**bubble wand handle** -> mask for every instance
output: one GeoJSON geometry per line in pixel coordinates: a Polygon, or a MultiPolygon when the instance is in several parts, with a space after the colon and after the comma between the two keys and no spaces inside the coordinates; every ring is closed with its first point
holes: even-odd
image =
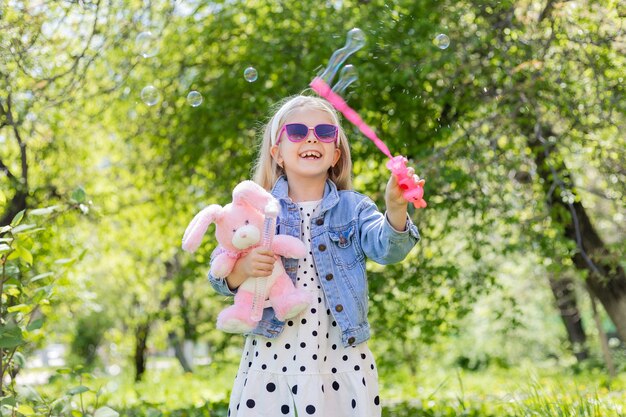
{"type": "Polygon", "coordinates": [[[320,77],[315,77],[310,84],[311,88],[324,98],[339,111],[367,137],[390,159],[386,165],[395,176],[401,189],[403,190],[403,197],[417,208],[425,208],[427,205],[423,197],[424,192],[423,187],[425,182],[423,179],[416,181],[413,176],[408,174],[408,167],[406,166],[407,158],[403,156],[393,156],[386,145],[366,123],[361,118],[356,111],[349,106],[341,96],[334,92],[328,84],[320,77]]]}
{"type": "MultiPolygon", "coordinates": [[[[274,200],[268,203],[265,208],[265,218],[261,245],[265,249],[271,250],[272,243],[276,227],[276,221],[279,211],[279,207],[278,202],[274,200]]],[[[260,321],[262,317],[266,298],[266,286],[267,278],[255,278],[255,291],[252,306],[251,319],[256,322],[260,321]]]]}

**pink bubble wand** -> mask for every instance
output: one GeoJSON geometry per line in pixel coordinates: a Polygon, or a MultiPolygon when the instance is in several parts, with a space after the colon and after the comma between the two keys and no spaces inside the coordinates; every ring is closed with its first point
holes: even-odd
{"type": "Polygon", "coordinates": [[[424,179],[417,180],[408,173],[407,158],[403,156],[393,156],[386,145],[376,134],[373,129],[366,124],[355,110],[350,107],[338,93],[357,78],[354,72],[354,67],[350,65],[345,66],[342,70],[341,78],[333,89],[329,86],[338,69],[348,57],[362,47],[365,42],[363,32],[356,28],[348,32],[347,41],[344,47],[334,52],[324,72],[312,80],[310,87],[329,102],[333,107],[339,111],[383,152],[390,160],[385,164],[396,178],[400,187],[403,191],[403,197],[417,208],[424,208],[428,205],[423,198],[424,192],[423,187],[425,183],[424,179]]]}
{"type": "MultiPolygon", "coordinates": [[[[265,219],[261,246],[266,249],[271,250],[274,234],[275,236],[276,222],[280,208],[277,201],[273,200],[268,203],[265,208],[265,219]]],[[[255,278],[255,290],[252,307],[251,315],[251,319],[256,322],[259,322],[262,318],[264,308],[267,294],[266,293],[266,284],[267,278],[255,278]]]]}

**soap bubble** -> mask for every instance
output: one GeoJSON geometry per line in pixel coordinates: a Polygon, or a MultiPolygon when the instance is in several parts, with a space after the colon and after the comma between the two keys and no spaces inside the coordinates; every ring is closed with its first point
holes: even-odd
{"type": "Polygon", "coordinates": [[[148,106],[152,106],[156,104],[160,101],[160,94],[158,90],[152,85],[148,85],[142,89],[141,94],[141,98],[148,106]]]}
{"type": "Polygon", "coordinates": [[[366,40],[364,32],[358,28],[354,28],[348,32],[346,43],[343,47],[333,52],[333,53],[325,70],[319,77],[326,82],[326,84],[330,85],[336,73],[347,58],[365,45],[366,40]]]}
{"type": "Polygon", "coordinates": [[[347,37],[347,45],[355,49],[353,50],[358,50],[362,48],[366,42],[366,38],[365,34],[361,29],[357,28],[353,28],[348,32],[347,37]]]}
{"type": "Polygon", "coordinates": [[[149,58],[155,56],[158,52],[158,47],[155,36],[150,31],[146,31],[141,33],[137,36],[135,41],[137,50],[141,56],[145,58],[149,58]]]}
{"type": "Polygon", "coordinates": [[[448,48],[449,44],[450,44],[450,40],[448,36],[444,34],[438,34],[433,41],[434,44],[439,48],[443,50],[444,49],[448,48]]]}
{"type": "Polygon", "coordinates": [[[349,64],[342,68],[339,81],[332,87],[332,91],[338,94],[342,94],[346,89],[349,85],[358,79],[358,75],[354,66],[349,64]]]}
{"type": "Polygon", "coordinates": [[[244,77],[249,83],[256,81],[258,77],[258,74],[257,70],[253,67],[249,67],[245,69],[244,73],[244,77]]]}
{"type": "Polygon", "coordinates": [[[201,94],[197,91],[191,91],[187,96],[187,103],[193,107],[197,107],[203,102],[203,98],[201,94]]]}

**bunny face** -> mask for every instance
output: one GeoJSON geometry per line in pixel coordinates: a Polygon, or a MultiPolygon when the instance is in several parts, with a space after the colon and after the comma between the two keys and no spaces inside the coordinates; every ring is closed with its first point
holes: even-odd
{"type": "Polygon", "coordinates": [[[232,251],[241,251],[260,243],[262,236],[264,217],[262,213],[246,204],[236,204],[230,203],[223,208],[223,212],[216,224],[216,237],[220,245],[232,251]]]}
{"type": "Polygon", "coordinates": [[[185,231],[182,241],[182,248],[189,252],[194,252],[199,246],[203,236],[211,223],[216,223],[216,237],[220,245],[231,252],[238,252],[260,243],[262,236],[263,226],[265,217],[263,213],[268,209],[275,212],[278,210],[278,204],[271,194],[252,181],[243,181],[237,185],[233,191],[233,202],[223,207],[215,204],[206,207],[195,216],[185,231]]]}

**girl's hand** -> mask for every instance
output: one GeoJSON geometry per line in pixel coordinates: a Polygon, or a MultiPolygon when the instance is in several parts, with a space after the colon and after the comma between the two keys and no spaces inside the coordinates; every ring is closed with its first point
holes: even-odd
{"type": "MultiPolygon", "coordinates": [[[[395,176],[392,174],[387,184],[385,194],[385,198],[387,213],[387,218],[392,227],[399,231],[404,231],[406,228],[408,201],[403,196],[403,191],[400,187],[395,176]]],[[[407,175],[412,176],[416,182],[419,181],[419,177],[414,173],[414,168],[409,167],[407,171],[407,175]]]]}
{"type": "Polygon", "coordinates": [[[274,268],[274,264],[276,260],[272,251],[261,247],[256,247],[250,252],[238,260],[235,266],[236,269],[247,277],[252,277],[254,278],[270,276],[274,268]]]}
{"type": "MultiPolygon", "coordinates": [[[[406,211],[406,207],[409,203],[403,196],[403,191],[400,187],[395,176],[396,175],[391,174],[390,178],[387,184],[385,194],[385,200],[387,209],[400,208],[404,207],[406,211]]],[[[419,179],[412,167],[407,168],[407,175],[413,176],[416,183],[419,179]]]]}
{"type": "Polygon", "coordinates": [[[233,290],[237,288],[249,277],[255,278],[266,277],[272,274],[275,261],[274,253],[270,250],[258,247],[237,260],[232,271],[226,279],[229,288],[233,290]]]}

